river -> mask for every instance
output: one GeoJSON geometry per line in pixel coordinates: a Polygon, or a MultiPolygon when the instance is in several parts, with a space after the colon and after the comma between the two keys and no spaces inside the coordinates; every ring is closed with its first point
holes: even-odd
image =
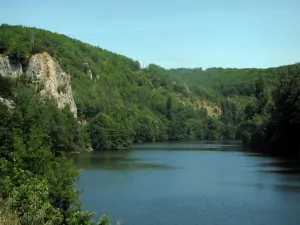
{"type": "Polygon", "coordinates": [[[237,142],[184,142],[182,143],[160,143],[136,145],[134,149],[129,151],[79,154],[75,156],[75,161],[78,167],[85,169],[77,186],[84,189],[81,199],[84,208],[97,213],[98,217],[105,212],[111,216],[113,225],[119,220],[124,225],[237,225],[300,225],[300,175],[298,165],[289,161],[266,157],[257,154],[253,154],[242,151],[237,142]]]}

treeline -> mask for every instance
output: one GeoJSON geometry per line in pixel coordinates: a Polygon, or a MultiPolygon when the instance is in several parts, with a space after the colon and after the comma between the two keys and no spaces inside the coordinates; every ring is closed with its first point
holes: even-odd
{"type": "Polygon", "coordinates": [[[278,76],[274,87],[270,86],[267,82],[262,79],[256,82],[260,88],[260,90],[245,109],[246,120],[242,126],[246,133],[244,137],[244,143],[252,149],[270,154],[282,156],[295,157],[300,157],[299,129],[300,127],[300,90],[299,86],[300,82],[300,64],[296,64],[290,66],[277,68],[278,76]]]}
{"type": "Polygon", "coordinates": [[[255,94],[256,90],[255,83],[260,77],[264,77],[265,80],[270,81],[278,74],[278,69],[276,68],[261,69],[253,68],[238,69],[234,68],[209,68],[205,70],[201,68],[189,69],[181,68],[179,69],[170,69],[171,74],[178,79],[184,80],[189,86],[191,90],[204,96],[218,97],[222,96],[227,97],[246,96],[250,96],[255,94]]]}
{"type": "Polygon", "coordinates": [[[84,149],[86,142],[86,130],[74,118],[67,108],[63,110],[58,109],[56,103],[50,99],[42,99],[33,86],[23,79],[12,80],[0,77],[1,93],[11,97],[14,102],[13,109],[9,109],[5,104],[0,103],[0,212],[0,222],[4,225],[18,224],[22,225],[41,224],[71,224],[75,225],[80,224],[110,224],[103,222],[108,219],[106,215],[97,223],[92,220],[93,214],[82,210],[78,200],[81,191],[75,189],[74,185],[78,180],[81,171],[76,168],[70,156],[70,151],[84,149]]]}

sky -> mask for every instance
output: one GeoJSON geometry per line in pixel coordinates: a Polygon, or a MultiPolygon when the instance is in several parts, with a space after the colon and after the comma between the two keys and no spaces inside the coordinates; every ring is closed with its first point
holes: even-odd
{"type": "Polygon", "coordinates": [[[205,0],[79,0],[53,0],[49,1],[35,0],[0,0],[0,24],[5,23],[12,25],[21,25],[37,27],[66,35],[137,60],[142,64],[154,63],[167,68],[187,67],[188,68],[201,67],[205,69],[210,67],[263,68],[295,63],[300,61],[300,0],[205,0]]]}

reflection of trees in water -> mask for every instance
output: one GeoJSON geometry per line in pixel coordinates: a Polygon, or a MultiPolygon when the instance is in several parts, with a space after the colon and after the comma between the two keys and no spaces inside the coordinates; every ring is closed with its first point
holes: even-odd
{"type": "Polygon", "coordinates": [[[141,169],[169,169],[174,168],[167,165],[155,163],[147,162],[147,159],[145,159],[134,157],[129,156],[133,151],[128,150],[126,151],[113,151],[101,152],[85,153],[78,155],[74,156],[75,160],[77,166],[84,169],[103,169],[112,170],[141,169]]]}
{"type": "Polygon", "coordinates": [[[282,159],[277,161],[265,162],[261,163],[261,166],[266,167],[271,169],[268,169],[264,172],[271,172],[276,173],[287,174],[293,175],[291,174],[298,175],[300,179],[300,162],[296,160],[287,160],[289,159],[283,160],[282,159]]]}
{"type": "Polygon", "coordinates": [[[241,142],[239,141],[233,141],[225,140],[223,141],[186,141],[188,142],[181,141],[177,141],[163,142],[147,144],[138,144],[134,146],[135,151],[136,150],[178,150],[182,151],[189,150],[199,150],[210,151],[208,150],[215,151],[240,151],[241,149],[241,142]]]}

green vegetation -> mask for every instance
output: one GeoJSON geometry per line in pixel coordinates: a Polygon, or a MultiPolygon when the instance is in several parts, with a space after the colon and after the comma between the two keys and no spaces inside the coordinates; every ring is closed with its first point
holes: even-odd
{"type": "Polygon", "coordinates": [[[20,225],[19,219],[16,213],[12,212],[10,208],[8,206],[4,201],[0,199],[0,224],[3,225],[20,225]]]}
{"type": "Polygon", "coordinates": [[[267,80],[271,80],[277,72],[277,68],[261,69],[250,68],[248,69],[240,69],[230,68],[226,69],[222,68],[211,68],[204,70],[200,68],[194,69],[186,69],[183,68],[179,69],[172,69],[170,70],[175,77],[184,81],[188,86],[190,90],[196,93],[201,96],[205,97],[216,98],[221,96],[228,97],[245,96],[249,96],[254,95],[256,90],[255,85],[255,81],[261,77],[267,80]]]}
{"type": "MultiPolygon", "coordinates": [[[[300,81],[300,63],[276,68],[262,69],[231,69],[213,68],[205,70],[199,69],[171,69],[172,73],[176,78],[181,79],[188,84],[191,91],[198,93],[202,96],[210,98],[222,107],[221,121],[228,126],[225,129],[220,126],[209,126],[213,130],[217,130],[216,135],[224,132],[228,135],[222,135],[229,139],[242,139],[245,147],[249,148],[256,151],[279,156],[296,157],[300,157],[300,147],[297,133],[299,129],[300,106],[300,91],[299,87],[300,81]]],[[[218,139],[217,135],[212,138],[218,139]]],[[[209,132],[205,135],[209,136],[209,132]]]]}
{"type": "MultiPolygon", "coordinates": [[[[150,64],[147,68],[141,69],[139,62],[132,60],[128,58],[70,38],[44,30],[19,26],[10,26],[3,24],[0,28],[0,54],[8,55],[12,63],[21,63],[26,70],[31,55],[46,51],[52,55],[66,72],[71,75],[71,81],[80,120],[86,120],[90,138],[94,150],[118,149],[130,148],[133,143],[139,142],[188,140],[199,139],[230,139],[238,136],[236,127],[242,113],[241,107],[231,107],[237,103],[212,90],[204,95],[192,87],[190,91],[186,84],[190,85],[189,81],[177,76],[174,71],[165,69],[156,65],[150,64]],[[234,109],[235,118],[229,115],[228,111],[234,109]],[[221,117],[221,109],[228,114],[221,117]],[[88,73],[92,72],[92,79],[88,73]],[[34,33],[34,42],[32,38],[34,33]]],[[[64,86],[59,86],[58,91],[64,91],[64,86]]]]}
{"type": "MultiPolygon", "coordinates": [[[[299,64],[284,67],[265,69],[231,69],[213,68],[205,70],[199,69],[174,69],[168,70],[152,64],[142,69],[137,61],[67,37],[44,30],[19,26],[10,26],[3,24],[0,28],[0,54],[8,56],[12,64],[20,63],[25,71],[32,55],[46,51],[51,54],[71,77],[71,82],[78,111],[78,120],[73,117],[68,108],[60,110],[52,99],[42,99],[38,93],[41,87],[36,88],[25,75],[15,79],[0,77],[0,97],[12,100],[15,104],[15,109],[10,109],[0,102],[0,172],[0,210],[6,217],[0,217],[0,222],[6,224],[5,219],[10,218],[10,224],[95,224],[92,220],[93,214],[82,211],[78,200],[80,191],[73,189],[81,173],[75,167],[69,156],[72,151],[82,151],[91,147],[97,151],[107,150],[128,149],[135,143],[161,141],[243,139],[246,146],[270,153],[295,156],[299,154],[299,146],[297,138],[300,110],[299,98],[300,71],[299,64]],[[87,126],[78,122],[87,120],[87,126]]],[[[110,224],[109,217],[105,215],[98,224],[110,224]]],[[[59,85],[58,92],[65,92],[65,86],[59,85]]]]}
{"type": "MultiPolygon", "coordinates": [[[[73,188],[78,179],[80,173],[69,156],[72,150],[80,150],[85,148],[84,130],[78,123],[68,109],[60,110],[57,108],[56,103],[51,100],[41,99],[30,84],[25,84],[23,80],[16,79],[11,90],[16,94],[12,98],[16,104],[16,108],[11,110],[1,103],[0,108],[1,119],[0,126],[1,146],[0,171],[0,209],[7,217],[0,218],[4,224],[22,224],[26,225],[33,224],[96,224],[91,219],[93,214],[82,211],[77,201],[79,197],[80,191],[73,188]],[[5,219],[10,219],[6,223],[5,219]]],[[[7,79],[8,83],[12,81],[7,79]]]]}
{"type": "Polygon", "coordinates": [[[296,64],[290,66],[278,68],[278,73],[279,75],[275,85],[271,86],[263,80],[257,81],[257,84],[260,88],[255,97],[248,105],[245,110],[247,121],[243,123],[243,126],[247,132],[244,140],[251,148],[261,152],[283,156],[294,157],[300,157],[300,146],[298,138],[298,131],[300,127],[299,119],[300,115],[300,91],[299,87],[300,81],[300,64],[296,64]]]}
{"type": "MultiPolygon", "coordinates": [[[[234,69],[212,68],[204,70],[200,68],[192,69],[167,69],[151,64],[143,70],[138,62],[125,57],[62,35],[39,29],[19,26],[11,26],[4,24],[0,27],[0,54],[9,56],[11,63],[21,63],[25,69],[32,54],[46,51],[53,56],[67,73],[71,75],[71,81],[77,107],[79,120],[86,120],[88,125],[84,128],[85,134],[85,147],[93,146],[94,150],[119,149],[131,148],[132,143],[172,140],[171,141],[181,140],[228,139],[249,139],[253,131],[251,127],[264,117],[257,109],[256,105],[263,88],[261,81],[268,84],[268,93],[276,87],[276,80],[286,67],[263,69],[250,68],[246,69],[234,69]]],[[[11,83],[0,90],[1,96],[10,98],[12,94],[8,94],[11,83]]],[[[65,88],[59,85],[58,91],[63,92],[65,88]]]]}

